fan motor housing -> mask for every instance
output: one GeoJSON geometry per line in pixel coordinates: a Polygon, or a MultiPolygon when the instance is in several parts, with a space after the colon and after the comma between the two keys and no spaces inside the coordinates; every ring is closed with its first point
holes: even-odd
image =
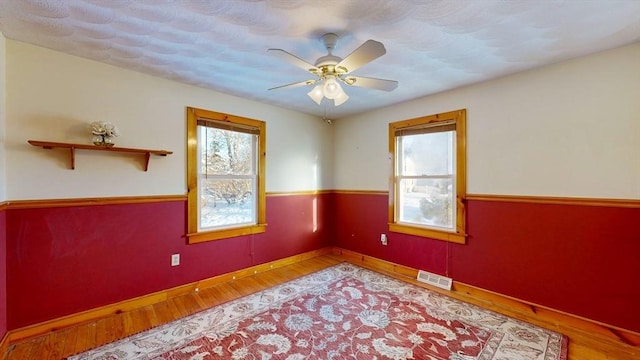
{"type": "Polygon", "coordinates": [[[349,71],[344,67],[340,66],[336,67],[342,60],[342,58],[332,55],[327,55],[320,58],[316,61],[315,66],[322,71],[322,76],[330,75],[335,76],[345,74],[349,71]]]}

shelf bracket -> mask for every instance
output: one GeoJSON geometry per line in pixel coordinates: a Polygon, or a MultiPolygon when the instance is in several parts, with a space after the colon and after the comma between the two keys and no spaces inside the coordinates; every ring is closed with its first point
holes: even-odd
{"type": "Polygon", "coordinates": [[[144,171],[146,172],[148,169],[148,167],[150,159],[151,153],[146,151],[145,156],[144,171]]]}
{"type": "Polygon", "coordinates": [[[71,147],[69,148],[70,152],[70,166],[72,170],[75,170],[75,147],[71,147]]]}

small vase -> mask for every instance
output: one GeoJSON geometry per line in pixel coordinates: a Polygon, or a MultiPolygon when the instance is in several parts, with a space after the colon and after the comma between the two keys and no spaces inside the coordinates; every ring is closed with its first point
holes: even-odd
{"type": "Polygon", "coordinates": [[[113,138],[105,135],[103,137],[103,146],[105,146],[110,147],[115,145],[113,141],[113,138]]]}
{"type": "Polygon", "coordinates": [[[94,134],[92,137],[92,141],[94,145],[99,146],[104,146],[104,136],[100,134],[95,134],[94,132],[94,134]]]}

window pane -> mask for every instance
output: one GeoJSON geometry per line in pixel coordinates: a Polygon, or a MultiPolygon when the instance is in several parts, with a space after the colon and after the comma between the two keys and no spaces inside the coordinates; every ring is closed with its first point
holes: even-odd
{"type": "Polygon", "coordinates": [[[409,223],[426,226],[431,226],[449,229],[454,229],[455,219],[455,191],[452,177],[447,178],[431,179],[419,178],[421,179],[400,179],[398,195],[399,197],[399,222],[409,223]]]}
{"type": "Polygon", "coordinates": [[[199,229],[212,229],[257,223],[255,193],[256,195],[256,151],[257,135],[203,126],[198,126],[200,139],[200,152],[199,185],[200,189],[199,220],[199,229]]]}
{"type": "Polygon", "coordinates": [[[249,224],[256,223],[255,179],[201,179],[200,184],[200,229],[208,229],[236,225],[249,224]]]}
{"type": "Polygon", "coordinates": [[[449,175],[454,173],[455,166],[454,155],[455,147],[454,143],[455,139],[455,131],[448,131],[446,132],[440,132],[405,136],[399,137],[400,144],[399,149],[401,151],[400,156],[398,173],[402,175],[449,175]]]}
{"type": "Polygon", "coordinates": [[[254,143],[257,139],[257,135],[231,131],[208,127],[199,126],[200,136],[200,155],[202,168],[200,172],[206,174],[215,174],[220,175],[224,174],[249,175],[255,173],[255,150],[254,143]]]}

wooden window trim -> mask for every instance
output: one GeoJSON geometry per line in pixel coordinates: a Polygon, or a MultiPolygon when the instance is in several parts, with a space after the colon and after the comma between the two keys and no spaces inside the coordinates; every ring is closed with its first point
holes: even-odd
{"type": "Polygon", "coordinates": [[[187,237],[190,244],[260,233],[266,232],[266,203],[265,180],[266,148],[266,122],[192,107],[187,107],[187,213],[188,225],[187,237]],[[198,119],[208,119],[220,122],[226,122],[243,126],[248,126],[259,129],[257,190],[257,224],[226,228],[210,231],[198,231],[198,194],[197,153],[198,149],[197,130],[198,119]]]}
{"type": "Polygon", "coordinates": [[[391,165],[389,184],[388,224],[389,231],[424,237],[451,242],[464,244],[466,240],[466,211],[465,207],[466,191],[466,109],[453,111],[389,123],[389,150],[391,165]],[[396,133],[403,129],[418,128],[427,124],[455,122],[456,131],[456,228],[454,232],[425,227],[404,224],[396,222],[396,178],[395,174],[396,164],[396,133]]]}

